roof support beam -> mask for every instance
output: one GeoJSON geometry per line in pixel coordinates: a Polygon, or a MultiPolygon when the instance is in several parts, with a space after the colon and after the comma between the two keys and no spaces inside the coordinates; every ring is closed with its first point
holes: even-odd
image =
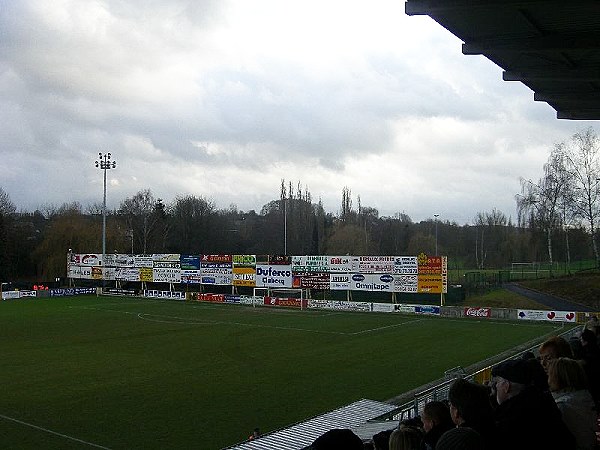
{"type": "Polygon", "coordinates": [[[476,41],[470,41],[463,44],[462,49],[463,54],[468,55],[482,55],[491,52],[500,52],[502,51],[523,53],[532,51],[539,52],[555,52],[575,50],[591,50],[596,51],[600,46],[600,32],[595,31],[591,32],[584,32],[572,34],[556,34],[520,39],[498,38],[488,39],[476,41]]]}

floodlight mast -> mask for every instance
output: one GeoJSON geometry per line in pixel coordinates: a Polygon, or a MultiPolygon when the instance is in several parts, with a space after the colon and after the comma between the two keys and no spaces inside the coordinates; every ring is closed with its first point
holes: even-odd
{"type": "Polygon", "coordinates": [[[105,284],[105,275],[104,271],[106,251],[106,196],[107,188],[106,190],[107,170],[114,169],[116,168],[116,161],[111,160],[111,152],[105,153],[99,152],[98,160],[95,161],[95,167],[103,171],[103,206],[102,215],[103,219],[102,228],[102,273],[103,287],[105,284]]]}

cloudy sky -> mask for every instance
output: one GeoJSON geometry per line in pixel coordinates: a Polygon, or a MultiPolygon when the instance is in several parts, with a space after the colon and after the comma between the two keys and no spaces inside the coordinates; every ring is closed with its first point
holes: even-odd
{"type": "Polygon", "coordinates": [[[520,83],[501,81],[501,69],[483,57],[461,55],[461,41],[428,17],[406,17],[403,0],[194,0],[52,0],[0,0],[0,184],[21,211],[76,201],[85,206],[102,201],[102,172],[93,165],[99,151],[111,152],[119,167],[108,173],[108,207],[117,208],[122,200],[146,188],[169,204],[178,195],[194,194],[213,200],[219,209],[234,204],[241,210],[259,209],[278,196],[281,178],[301,184],[333,214],[339,211],[342,189],[347,185],[354,198],[388,216],[402,211],[418,222],[440,213],[440,219],[470,224],[478,211],[500,210],[513,218],[520,177],[537,179],[554,144],[595,123],[557,120],[555,112],[548,104],[533,102],[533,92],[520,83]]]}

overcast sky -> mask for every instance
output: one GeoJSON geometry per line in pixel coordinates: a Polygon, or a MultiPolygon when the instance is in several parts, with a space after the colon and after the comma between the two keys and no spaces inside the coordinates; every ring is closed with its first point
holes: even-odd
{"type": "Polygon", "coordinates": [[[78,201],[84,206],[102,201],[102,171],[93,166],[99,151],[112,153],[118,168],[108,172],[108,208],[118,208],[121,201],[146,188],[169,204],[178,195],[192,194],[213,200],[218,208],[256,209],[278,197],[280,180],[299,182],[311,192],[315,203],[320,197],[327,211],[338,214],[344,185],[366,205],[388,216],[402,211],[418,222],[439,213],[441,219],[471,224],[477,212],[498,209],[515,219],[514,195],[520,191],[519,177],[537,179],[554,144],[595,123],[558,120],[551,106],[533,101],[533,92],[518,82],[502,82],[501,69],[483,57],[461,55],[461,41],[427,16],[406,17],[403,0],[213,0],[0,1],[0,184],[20,210],[32,211],[44,205],[78,201]]]}

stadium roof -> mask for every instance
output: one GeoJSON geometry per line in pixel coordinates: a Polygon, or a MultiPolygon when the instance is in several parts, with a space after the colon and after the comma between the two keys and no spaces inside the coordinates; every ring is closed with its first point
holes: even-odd
{"type": "Polygon", "coordinates": [[[464,42],[462,50],[464,55],[483,55],[504,69],[503,81],[520,81],[534,91],[534,100],[546,102],[556,110],[558,119],[589,120],[600,120],[600,0],[539,0],[535,1],[497,0],[407,0],[405,6],[406,15],[427,15],[454,34],[464,42]]]}

